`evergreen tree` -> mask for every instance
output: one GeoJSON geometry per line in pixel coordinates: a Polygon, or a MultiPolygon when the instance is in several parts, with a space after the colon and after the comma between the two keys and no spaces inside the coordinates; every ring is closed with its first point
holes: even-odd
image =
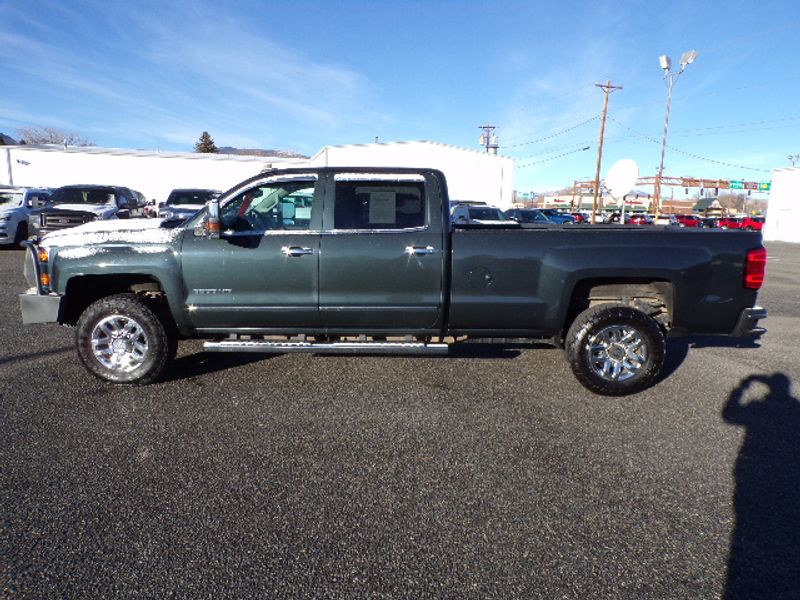
{"type": "Polygon", "coordinates": [[[204,131],[200,137],[199,141],[195,145],[195,152],[202,153],[217,153],[218,149],[213,139],[206,130],[204,131]]]}

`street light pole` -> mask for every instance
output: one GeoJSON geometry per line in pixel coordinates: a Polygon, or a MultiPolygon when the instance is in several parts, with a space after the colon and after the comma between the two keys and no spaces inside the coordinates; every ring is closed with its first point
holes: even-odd
{"type": "Polygon", "coordinates": [[[696,60],[698,54],[694,49],[686,52],[681,56],[680,69],[677,73],[671,72],[671,60],[666,54],[659,57],[660,66],[664,72],[664,78],[668,88],[668,93],[662,140],[660,163],[654,185],[654,196],[653,201],[655,209],[654,211],[656,219],[660,216],[661,208],[661,183],[663,176],[665,155],[667,140],[673,88],[676,80],[684,71],[688,65],[692,63],[696,60]]]}

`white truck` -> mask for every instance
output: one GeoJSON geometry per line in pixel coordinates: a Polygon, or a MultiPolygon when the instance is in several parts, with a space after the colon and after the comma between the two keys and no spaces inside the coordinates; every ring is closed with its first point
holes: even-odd
{"type": "Polygon", "coordinates": [[[31,210],[45,205],[49,200],[51,190],[44,188],[12,187],[0,187],[0,245],[19,245],[28,238],[28,217],[31,210]]]}

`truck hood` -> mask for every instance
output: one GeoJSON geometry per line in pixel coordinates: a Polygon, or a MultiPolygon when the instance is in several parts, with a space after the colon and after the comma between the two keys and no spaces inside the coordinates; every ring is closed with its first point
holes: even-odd
{"type": "Polygon", "coordinates": [[[183,231],[181,227],[167,228],[162,228],[163,219],[116,219],[95,221],[67,229],[50,232],[42,238],[41,245],[48,248],[81,247],[111,245],[115,246],[128,245],[164,246],[169,244],[178,238],[183,231]]]}
{"type": "Polygon", "coordinates": [[[90,204],[77,203],[73,204],[60,204],[52,205],[36,210],[36,213],[49,213],[63,211],[72,211],[92,213],[99,217],[106,217],[112,215],[116,210],[116,206],[108,204],[90,204]]]}

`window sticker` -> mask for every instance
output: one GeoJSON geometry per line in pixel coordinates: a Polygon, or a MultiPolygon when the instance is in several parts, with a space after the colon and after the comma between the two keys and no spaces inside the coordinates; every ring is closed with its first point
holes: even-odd
{"type": "Polygon", "coordinates": [[[369,222],[373,224],[394,224],[396,212],[396,191],[370,191],[369,198],[369,222]]]}

